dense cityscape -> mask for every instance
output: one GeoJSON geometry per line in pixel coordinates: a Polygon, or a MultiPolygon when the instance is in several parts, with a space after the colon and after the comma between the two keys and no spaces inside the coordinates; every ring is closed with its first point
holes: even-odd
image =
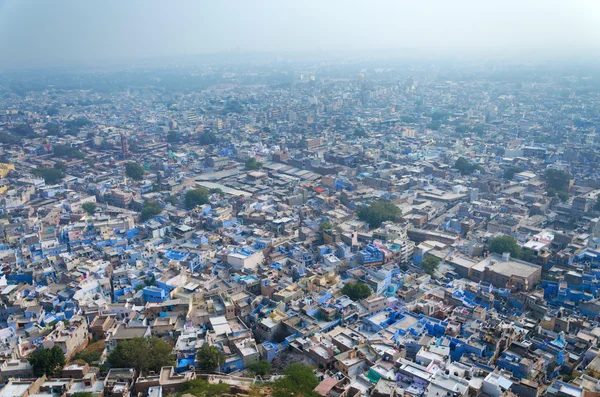
{"type": "Polygon", "coordinates": [[[207,396],[224,394],[262,396],[589,396],[599,392],[600,199],[599,166],[600,84],[585,68],[457,63],[296,62],[272,61],[259,64],[216,64],[199,67],[60,72],[31,75],[19,72],[4,73],[0,79],[0,201],[1,309],[0,396],[207,396]]]}

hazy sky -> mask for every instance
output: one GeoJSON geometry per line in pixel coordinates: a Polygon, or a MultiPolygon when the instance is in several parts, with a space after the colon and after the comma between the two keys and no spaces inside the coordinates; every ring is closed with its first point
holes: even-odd
{"type": "Polygon", "coordinates": [[[210,0],[0,0],[0,65],[38,65],[74,62],[81,62],[230,51],[238,47],[243,51],[305,51],[309,50],[418,49],[430,51],[455,51],[460,53],[487,52],[507,53],[537,51],[600,50],[600,0],[279,0],[210,0]]]}

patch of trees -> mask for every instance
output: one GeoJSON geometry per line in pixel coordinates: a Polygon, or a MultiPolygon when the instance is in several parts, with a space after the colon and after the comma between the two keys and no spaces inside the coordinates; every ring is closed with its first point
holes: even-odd
{"type": "Polygon", "coordinates": [[[164,366],[169,366],[174,365],[174,360],[172,356],[172,347],[159,338],[153,337],[147,338],[137,337],[132,339],[119,341],[116,347],[108,357],[108,361],[113,367],[121,368],[134,367],[138,372],[159,371],[164,366]]]}
{"type": "Polygon", "coordinates": [[[258,161],[256,158],[252,157],[250,157],[250,158],[246,160],[245,165],[246,170],[255,170],[259,169],[263,166],[262,162],[258,161]]]}
{"type": "Polygon", "coordinates": [[[126,165],[125,172],[126,170],[126,175],[132,179],[137,180],[142,180],[144,176],[145,172],[145,171],[142,166],[137,163],[133,162],[128,162],[126,165]]]}
{"type": "Polygon", "coordinates": [[[397,206],[390,202],[384,201],[376,201],[366,206],[362,206],[358,211],[358,215],[359,219],[368,223],[371,228],[378,228],[383,222],[390,221],[399,221],[402,215],[402,211],[397,206]]]}
{"type": "Polygon", "coordinates": [[[342,293],[347,296],[354,301],[362,300],[370,296],[373,291],[368,285],[360,283],[347,283],[342,289],[342,293]]]}
{"type": "Polygon", "coordinates": [[[209,372],[213,372],[223,365],[225,361],[225,357],[222,351],[215,346],[204,343],[201,347],[197,352],[196,357],[199,363],[200,368],[204,371],[209,372]]]}
{"type": "Polygon", "coordinates": [[[167,142],[172,143],[177,143],[179,142],[181,138],[179,132],[172,130],[167,133],[167,139],[166,137],[167,142]]]}
{"type": "Polygon", "coordinates": [[[515,166],[509,166],[504,172],[504,177],[505,179],[512,180],[515,174],[520,173],[524,171],[521,167],[515,166]]]}
{"type": "Polygon", "coordinates": [[[490,252],[493,252],[501,255],[506,252],[509,252],[512,258],[514,258],[529,262],[536,263],[536,258],[535,254],[532,250],[528,249],[524,249],[519,246],[514,238],[506,235],[501,235],[503,236],[498,236],[488,241],[487,247],[490,252]]]}
{"type": "Polygon", "coordinates": [[[76,148],[68,145],[55,145],[53,148],[53,152],[54,156],[67,158],[72,159],[85,159],[85,154],[76,148]]]}
{"type": "Polygon", "coordinates": [[[35,132],[32,127],[28,124],[19,124],[12,128],[11,131],[13,134],[26,138],[35,136],[35,132]]]}
{"type": "Polygon", "coordinates": [[[314,374],[314,370],[308,365],[301,363],[291,363],[284,371],[285,377],[280,378],[273,383],[272,390],[272,397],[279,397],[302,396],[307,397],[317,397],[318,395],[313,389],[320,383],[314,374]]]}
{"type": "Polygon", "coordinates": [[[201,188],[193,189],[186,192],[184,199],[185,204],[186,208],[191,209],[199,205],[208,204],[209,202],[209,191],[201,188]]]}
{"type": "Polygon", "coordinates": [[[87,213],[90,215],[92,215],[95,211],[97,207],[96,203],[92,202],[87,202],[82,205],[82,209],[87,213]]]}
{"type": "Polygon", "coordinates": [[[158,215],[162,210],[158,203],[155,201],[148,200],[144,202],[141,213],[141,220],[144,221],[148,220],[158,215]]]}
{"type": "Polygon", "coordinates": [[[0,142],[1,144],[14,145],[19,144],[23,142],[22,139],[12,134],[5,132],[0,132],[0,142]]]}
{"type": "Polygon", "coordinates": [[[222,113],[224,114],[233,113],[243,113],[245,109],[244,108],[244,107],[239,101],[234,99],[235,100],[228,100],[225,105],[222,113]]]}
{"type": "Polygon", "coordinates": [[[571,175],[567,172],[562,170],[554,169],[547,169],[544,174],[544,179],[546,183],[547,194],[551,197],[559,197],[562,201],[566,201],[569,197],[568,192],[570,185],[571,175]]]}
{"type": "Polygon", "coordinates": [[[59,125],[55,123],[46,123],[45,126],[45,128],[47,131],[46,135],[51,136],[56,136],[60,135],[61,130],[59,125]]]}
{"type": "Polygon", "coordinates": [[[441,127],[441,122],[437,120],[431,122],[426,125],[426,128],[434,131],[438,131],[441,127]]]}
{"type": "Polygon", "coordinates": [[[58,169],[55,164],[55,168],[50,168],[38,167],[31,172],[36,176],[43,178],[46,184],[51,185],[59,183],[64,177],[64,172],[58,169]]]}
{"type": "Polygon", "coordinates": [[[426,256],[421,263],[421,266],[426,273],[430,275],[432,275],[437,269],[439,265],[440,261],[437,257],[431,256],[426,256]]]}
{"type": "Polygon", "coordinates": [[[61,348],[57,344],[50,349],[42,348],[32,353],[28,358],[29,363],[32,365],[34,373],[37,377],[44,375],[48,376],[57,374],[62,369],[65,364],[65,357],[61,348]]]}
{"type": "Polygon", "coordinates": [[[264,376],[268,374],[272,367],[270,363],[268,361],[264,360],[259,360],[259,361],[251,363],[247,366],[247,369],[255,376],[264,376]]]}
{"type": "Polygon", "coordinates": [[[456,160],[454,167],[455,168],[463,175],[469,175],[473,173],[474,171],[478,170],[482,170],[482,167],[480,165],[471,163],[463,157],[460,157],[460,158],[456,160]]]}
{"type": "Polygon", "coordinates": [[[70,120],[64,123],[65,131],[66,129],[66,134],[72,135],[76,135],[80,133],[81,128],[92,124],[92,123],[89,119],[85,118],[78,118],[74,120],[70,120]]]}
{"type": "Polygon", "coordinates": [[[210,145],[215,143],[218,141],[214,133],[210,132],[204,132],[199,135],[199,143],[202,145],[210,145]]]}
{"type": "Polygon", "coordinates": [[[325,222],[321,222],[319,225],[319,230],[321,231],[326,230],[330,230],[332,227],[331,223],[330,223],[326,221],[325,222]]]}

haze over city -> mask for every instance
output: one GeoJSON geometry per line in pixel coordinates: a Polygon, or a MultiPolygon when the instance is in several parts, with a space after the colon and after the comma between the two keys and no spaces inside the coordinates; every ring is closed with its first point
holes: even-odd
{"type": "Polygon", "coordinates": [[[600,50],[600,3],[593,0],[560,1],[556,0],[506,1],[453,0],[408,1],[404,0],[360,1],[352,0],[265,1],[119,0],[63,0],[47,1],[25,0],[3,0],[0,4],[0,66],[41,66],[77,64],[146,58],[169,57],[207,53],[239,51],[247,52],[386,51],[386,56],[451,56],[484,55],[501,58],[528,55],[561,56],[589,56],[591,52],[600,50]]]}

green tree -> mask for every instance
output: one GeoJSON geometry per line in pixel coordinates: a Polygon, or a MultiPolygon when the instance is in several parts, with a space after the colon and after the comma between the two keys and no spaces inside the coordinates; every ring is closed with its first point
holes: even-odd
{"type": "Polygon", "coordinates": [[[222,113],[224,114],[233,113],[242,113],[244,112],[244,108],[242,104],[237,100],[233,99],[234,100],[228,100],[226,103],[222,113]]]}
{"type": "Polygon", "coordinates": [[[463,157],[460,157],[460,158],[456,160],[454,167],[455,168],[463,175],[469,175],[473,173],[473,172],[477,170],[481,170],[483,168],[479,165],[470,163],[468,160],[463,157]]]}
{"type": "Polygon", "coordinates": [[[45,126],[45,128],[47,131],[46,135],[51,136],[56,136],[60,135],[60,127],[58,124],[54,123],[46,123],[45,126]]]}
{"type": "Polygon", "coordinates": [[[54,156],[67,158],[74,159],[85,159],[85,154],[76,148],[69,145],[55,145],[53,148],[53,152],[54,156]]]}
{"type": "Polygon", "coordinates": [[[32,137],[36,134],[32,127],[28,124],[19,124],[12,128],[11,132],[22,137],[32,137]]]}
{"type": "Polygon", "coordinates": [[[571,178],[571,175],[567,172],[561,170],[555,169],[547,169],[544,174],[544,178],[546,182],[547,189],[553,189],[557,191],[568,191],[571,178]]]}
{"type": "Polygon", "coordinates": [[[562,191],[557,191],[556,196],[563,202],[565,202],[569,200],[569,196],[568,192],[564,191],[560,190],[562,191]]]}
{"type": "Polygon", "coordinates": [[[147,338],[137,337],[132,339],[119,341],[116,347],[108,357],[108,361],[113,367],[120,368],[132,367],[139,371],[145,372],[150,371],[154,371],[158,372],[164,366],[169,366],[174,365],[174,360],[172,354],[172,347],[159,338],[153,337],[147,338]]]}
{"type": "Polygon", "coordinates": [[[53,168],[58,170],[64,173],[67,169],[67,167],[65,163],[60,161],[58,161],[54,164],[53,168]]]}
{"type": "Polygon", "coordinates": [[[319,225],[319,230],[321,231],[326,230],[330,230],[332,227],[331,223],[330,223],[326,221],[325,222],[321,222],[319,225]]]}
{"type": "Polygon", "coordinates": [[[94,394],[91,392],[78,392],[71,394],[70,397],[94,397],[94,394]]]}
{"type": "Polygon", "coordinates": [[[488,248],[490,252],[493,252],[498,254],[502,254],[506,252],[510,253],[512,257],[517,258],[521,258],[522,251],[516,240],[513,237],[505,235],[495,237],[488,242],[488,248]]]}
{"type": "Polygon", "coordinates": [[[145,172],[142,166],[137,163],[133,162],[128,162],[126,165],[126,175],[132,179],[137,180],[142,180],[144,176],[145,172]]]}
{"type": "Polygon", "coordinates": [[[33,366],[34,373],[37,377],[44,375],[48,376],[53,375],[59,371],[65,364],[65,357],[61,348],[57,344],[50,349],[44,348],[38,350],[31,354],[28,358],[29,363],[33,366]]]}
{"type": "Polygon", "coordinates": [[[165,202],[169,203],[175,206],[177,203],[177,197],[175,195],[171,195],[166,198],[165,197],[165,202]]]}
{"type": "Polygon", "coordinates": [[[397,206],[390,202],[384,201],[375,201],[369,205],[360,207],[358,214],[359,219],[368,223],[371,228],[378,228],[383,222],[390,221],[399,221],[402,215],[401,211],[397,206]]]}
{"type": "Polygon", "coordinates": [[[294,397],[300,395],[304,397],[315,397],[319,395],[313,389],[320,383],[314,374],[314,370],[308,365],[301,363],[291,363],[284,371],[285,377],[279,379],[274,382],[272,387],[273,397],[294,397]]]}
{"type": "Polygon", "coordinates": [[[421,266],[426,273],[432,275],[437,269],[439,265],[440,261],[438,258],[430,255],[424,258],[421,264],[421,266]]]}
{"type": "Polygon", "coordinates": [[[217,139],[213,132],[204,132],[199,135],[199,143],[202,145],[209,145],[213,144],[217,142],[217,139]]]}
{"type": "Polygon", "coordinates": [[[55,168],[36,168],[31,172],[36,176],[43,178],[46,184],[51,185],[59,183],[64,177],[64,173],[55,168]]]}
{"type": "Polygon", "coordinates": [[[154,217],[158,215],[162,210],[159,204],[155,201],[148,200],[144,202],[141,213],[141,221],[145,221],[154,217]]]}
{"type": "Polygon", "coordinates": [[[346,283],[343,288],[341,292],[348,297],[354,301],[362,300],[368,297],[372,294],[373,290],[367,285],[362,283],[346,283]]]}
{"type": "Polygon", "coordinates": [[[264,376],[268,374],[272,367],[270,363],[265,360],[261,360],[256,362],[250,363],[247,367],[247,369],[256,376],[264,376]]]}
{"type": "Polygon", "coordinates": [[[504,172],[504,177],[505,179],[512,180],[515,174],[520,173],[524,171],[521,167],[515,166],[509,166],[504,172]]]}
{"type": "Polygon", "coordinates": [[[209,202],[209,191],[205,189],[201,188],[193,189],[187,191],[184,197],[184,200],[186,208],[191,209],[199,205],[208,204],[209,202]]]}
{"type": "Polygon", "coordinates": [[[87,213],[90,215],[92,215],[95,211],[97,207],[96,203],[92,202],[87,202],[82,205],[82,209],[87,213]]]}
{"type": "Polygon", "coordinates": [[[437,120],[431,122],[426,125],[426,128],[436,131],[440,129],[441,125],[441,122],[437,120]]]}
{"type": "Polygon", "coordinates": [[[209,383],[208,381],[201,379],[195,379],[184,382],[179,390],[178,396],[189,394],[199,397],[215,397],[227,394],[229,392],[230,386],[226,383],[209,383]]]}
{"type": "Polygon", "coordinates": [[[223,365],[225,361],[225,357],[223,353],[215,346],[210,345],[205,342],[197,352],[197,359],[199,363],[200,368],[204,371],[209,372],[213,372],[223,365]]]}
{"type": "Polygon", "coordinates": [[[262,163],[255,158],[253,157],[248,158],[245,163],[246,170],[255,170],[260,169],[263,165],[262,163]]]}
{"type": "Polygon", "coordinates": [[[50,106],[46,111],[46,114],[49,116],[54,116],[58,115],[59,111],[57,107],[53,105],[54,106],[50,106]]]}
{"type": "Polygon", "coordinates": [[[180,141],[180,134],[176,131],[172,130],[167,133],[167,139],[166,137],[167,142],[172,143],[176,143],[180,141]]]}
{"type": "Polygon", "coordinates": [[[521,254],[519,258],[520,259],[527,262],[535,263],[537,260],[537,258],[533,250],[527,249],[525,248],[521,250],[521,254]]]}

